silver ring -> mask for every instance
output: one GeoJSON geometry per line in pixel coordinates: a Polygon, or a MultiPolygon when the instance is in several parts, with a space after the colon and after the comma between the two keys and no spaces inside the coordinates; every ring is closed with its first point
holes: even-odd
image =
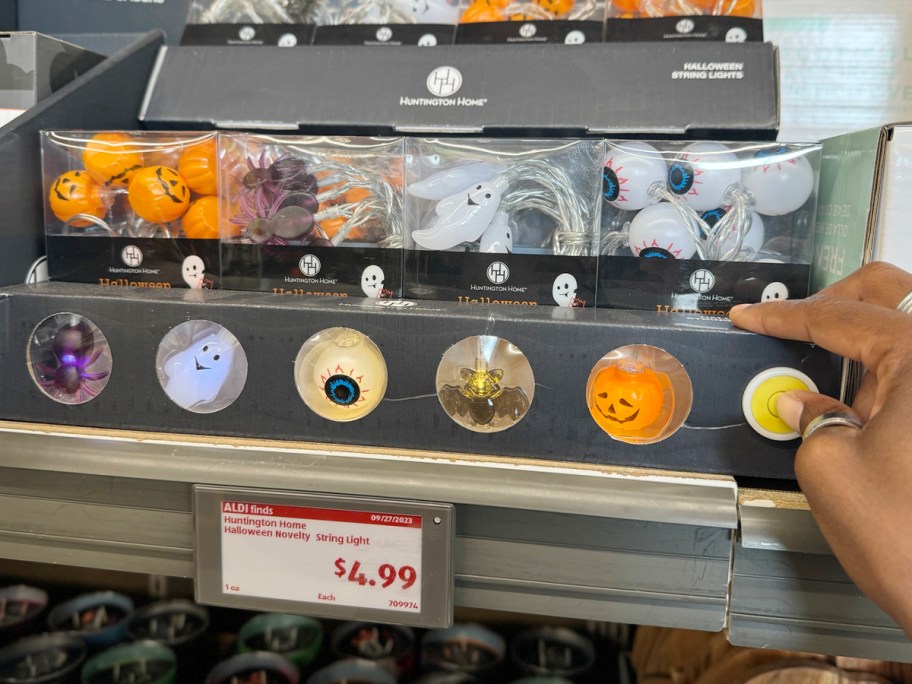
{"type": "Polygon", "coordinates": [[[834,411],[832,412],[826,412],[818,416],[809,422],[802,434],[802,440],[807,440],[814,432],[825,427],[836,426],[851,427],[856,429],[860,429],[864,427],[864,422],[855,415],[843,412],[834,411]]]}
{"type": "Polygon", "coordinates": [[[912,291],[910,291],[899,303],[896,307],[896,310],[903,313],[907,313],[912,314],[912,291]]]}

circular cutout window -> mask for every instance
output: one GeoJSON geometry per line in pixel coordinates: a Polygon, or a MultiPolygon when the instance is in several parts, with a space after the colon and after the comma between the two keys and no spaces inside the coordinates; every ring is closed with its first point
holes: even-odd
{"type": "Polygon", "coordinates": [[[27,353],[27,361],[32,378],[41,391],[53,400],[70,405],[82,404],[92,400],[104,389],[110,379],[113,361],[111,352],[106,338],[99,328],[87,318],[73,313],[58,313],[47,318],[37,325],[30,338],[27,353]]]}
{"type": "Polygon", "coordinates": [[[478,432],[498,432],[512,427],[526,415],[534,398],[535,382],[531,366],[523,353],[512,343],[496,336],[473,336],[460,341],[446,351],[438,367],[436,378],[436,389],[440,403],[447,415],[464,428],[478,432]]]}
{"type": "Polygon", "coordinates": [[[648,345],[639,344],[625,346],[614,350],[603,356],[591,371],[586,388],[586,402],[593,420],[612,438],[632,444],[650,444],[666,439],[681,427],[689,414],[692,403],[692,387],[688,373],[676,358],[664,350],[648,345]]]}
{"type": "Polygon", "coordinates": [[[321,331],[311,337],[303,344],[296,357],[294,372],[295,384],[302,399],[309,408],[325,419],[338,422],[346,422],[363,418],[377,407],[385,394],[387,383],[387,368],[382,353],[370,338],[356,330],[335,326],[321,331]]]}
{"type": "Polygon", "coordinates": [[[248,363],[243,347],[233,334],[221,325],[207,320],[193,320],[182,323],[169,331],[160,342],[156,359],[156,367],[159,381],[166,394],[175,404],[193,413],[207,414],[219,411],[230,405],[240,396],[247,379],[248,363]]]}

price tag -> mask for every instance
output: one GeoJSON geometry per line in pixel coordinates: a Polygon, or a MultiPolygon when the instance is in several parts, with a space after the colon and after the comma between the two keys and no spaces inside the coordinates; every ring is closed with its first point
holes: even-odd
{"type": "Polygon", "coordinates": [[[194,486],[196,532],[197,600],[201,603],[251,609],[294,612],[323,617],[379,621],[429,627],[446,626],[452,621],[452,505],[403,501],[200,486],[194,486]]]}

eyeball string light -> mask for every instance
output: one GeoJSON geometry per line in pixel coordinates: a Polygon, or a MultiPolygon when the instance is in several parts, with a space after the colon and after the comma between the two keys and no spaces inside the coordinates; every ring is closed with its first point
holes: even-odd
{"type": "MultiPolygon", "coordinates": [[[[663,241],[678,244],[693,241],[695,258],[722,261],[755,259],[765,239],[762,216],[780,216],[796,212],[813,193],[815,177],[813,167],[801,153],[784,147],[762,148],[749,159],[739,159],[730,148],[720,143],[710,142],[693,143],[682,149],[668,166],[667,181],[654,180],[658,170],[651,167],[660,153],[646,143],[635,142],[617,146],[608,156],[602,193],[611,206],[638,213],[620,227],[614,226],[602,236],[599,247],[602,254],[612,254],[627,246],[636,254],[646,245],[664,247],[663,241]],[[681,221],[674,221],[669,211],[649,208],[659,202],[675,208],[681,221]],[[707,222],[704,217],[714,212],[721,214],[714,222],[707,222]]],[[[688,258],[686,248],[676,257],[688,258]]]]}

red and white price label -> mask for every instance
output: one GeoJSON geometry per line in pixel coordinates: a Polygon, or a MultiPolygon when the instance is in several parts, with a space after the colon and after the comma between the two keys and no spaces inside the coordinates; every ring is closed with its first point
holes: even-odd
{"type": "Polygon", "coordinates": [[[281,505],[251,501],[221,501],[221,571],[224,594],[417,613],[421,611],[422,559],[422,515],[281,505]]]}

